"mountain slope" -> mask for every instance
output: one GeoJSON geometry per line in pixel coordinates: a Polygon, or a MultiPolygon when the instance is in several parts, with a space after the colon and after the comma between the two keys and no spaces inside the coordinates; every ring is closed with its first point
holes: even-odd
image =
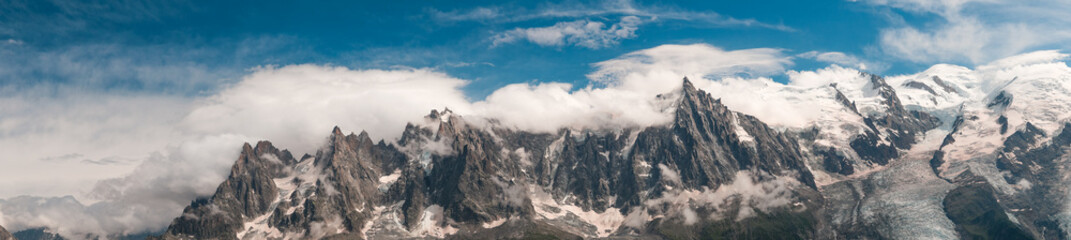
{"type": "Polygon", "coordinates": [[[0,226],[0,240],[12,240],[14,239],[13,235],[9,232],[2,226],[0,226]]]}

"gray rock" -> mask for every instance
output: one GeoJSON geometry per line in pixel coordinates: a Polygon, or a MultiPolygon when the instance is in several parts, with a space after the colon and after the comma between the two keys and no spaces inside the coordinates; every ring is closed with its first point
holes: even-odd
{"type": "Polygon", "coordinates": [[[0,240],[13,240],[15,239],[13,235],[9,232],[2,226],[0,226],[0,240]]]}

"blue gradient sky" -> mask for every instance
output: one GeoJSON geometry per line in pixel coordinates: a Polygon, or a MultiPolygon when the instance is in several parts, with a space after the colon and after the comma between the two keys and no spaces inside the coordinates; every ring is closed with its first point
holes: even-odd
{"type": "MultiPolygon", "coordinates": [[[[459,3],[452,1],[321,1],[309,2],[267,1],[256,4],[221,1],[188,2],[184,1],[77,3],[62,1],[3,1],[0,17],[0,39],[8,43],[0,46],[3,68],[0,78],[5,89],[71,84],[90,90],[190,95],[209,94],[256,66],[313,63],[360,68],[433,68],[472,82],[464,88],[471,98],[480,99],[505,84],[521,82],[564,82],[585,87],[592,64],[634,51],[666,44],[706,43],[726,49],[779,48],[791,56],[811,51],[842,53],[871,63],[866,71],[888,74],[916,72],[938,61],[907,59],[887,53],[879,41],[882,30],[907,26],[925,31],[950,21],[937,11],[922,10],[882,2],[765,0],[761,1],[679,1],[675,2],[621,1],[588,2],[478,1],[459,3]],[[583,21],[603,23],[606,29],[629,15],[641,19],[632,35],[595,48],[568,44],[545,46],[522,40],[495,46],[494,37],[514,29],[546,27],[562,22],[583,21]],[[122,68],[167,69],[167,73],[123,74],[122,68]],[[70,69],[54,64],[78,65],[70,69]]],[[[827,62],[798,57],[792,69],[807,70],[827,66],[827,62]]],[[[947,62],[970,65],[971,60],[953,59],[947,62]]],[[[1041,44],[1030,48],[1051,47],[1041,44]]]]}

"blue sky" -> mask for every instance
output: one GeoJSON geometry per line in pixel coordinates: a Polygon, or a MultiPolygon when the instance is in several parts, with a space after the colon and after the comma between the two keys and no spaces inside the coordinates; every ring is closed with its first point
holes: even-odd
{"type": "MultiPolygon", "coordinates": [[[[180,1],[75,3],[63,1],[4,1],[0,16],[0,39],[7,41],[2,50],[9,69],[0,74],[6,88],[38,86],[43,82],[65,84],[109,91],[141,91],[174,94],[209,94],[256,66],[313,63],[360,68],[433,68],[472,82],[464,90],[476,100],[507,84],[521,82],[565,82],[583,86],[588,82],[584,75],[592,71],[592,64],[630,52],[667,44],[705,43],[726,49],[777,48],[792,56],[810,51],[838,52],[874,63],[868,71],[889,74],[916,72],[933,62],[894,57],[883,52],[878,41],[881,30],[902,25],[923,27],[941,22],[940,14],[893,7],[887,4],[847,1],[763,1],[681,1],[677,2],[621,1],[588,2],[478,1],[459,3],[452,1],[326,1],[308,2],[268,1],[254,5],[228,1],[180,1]],[[544,45],[522,40],[496,45],[493,38],[516,29],[550,27],[556,24],[579,21],[602,24],[605,30],[629,17],[639,18],[634,30],[626,36],[616,37],[599,46],[582,46],[575,43],[544,45]],[[168,75],[134,74],[87,68],[131,68],[170,68],[168,75]],[[55,57],[79,66],[72,70],[57,69],[55,57]]],[[[815,69],[829,64],[798,57],[792,69],[815,69]]]]}

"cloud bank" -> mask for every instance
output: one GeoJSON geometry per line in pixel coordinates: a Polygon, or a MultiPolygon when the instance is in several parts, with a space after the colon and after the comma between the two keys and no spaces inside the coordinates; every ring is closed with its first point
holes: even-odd
{"type": "Polygon", "coordinates": [[[629,53],[617,58],[593,64],[597,69],[587,77],[594,81],[609,86],[654,94],[667,92],[679,86],[681,77],[685,76],[695,79],[719,79],[723,77],[734,76],[761,77],[782,73],[792,62],[790,57],[784,55],[780,49],[762,48],[735,50],[728,51],[708,44],[693,44],[689,45],[665,45],[629,53]]]}
{"type": "Polygon", "coordinates": [[[233,133],[260,139],[270,139],[277,145],[291,149],[296,153],[312,153],[323,142],[323,138],[335,125],[353,131],[367,130],[372,137],[390,140],[399,137],[407,122],[417,122],[432,109],[452,108],[460,112],[467,112],[469,102],[460,89],[467,81],[428,69],[364,70],[306,64],[281,67],[266,67],[257,69],[239,82],[216,95],[199,101],[199,105],[186,116],[180,126],[194,134],[233,133]]]}

